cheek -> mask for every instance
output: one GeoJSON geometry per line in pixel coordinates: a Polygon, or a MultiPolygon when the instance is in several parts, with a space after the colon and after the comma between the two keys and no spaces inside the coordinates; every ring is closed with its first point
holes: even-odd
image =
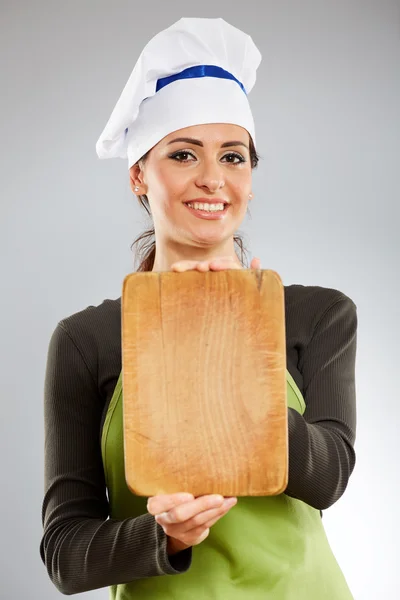
{"type": "Polygon", "coordinates": [[[149,192],[152,197],[152,211],[153,215],[162,220],[170,220],[174,221],[175,217],[174,215],[178,204],[184,199],[188,197],[188,178],[181,173],[176,173],[172,168],[158,168],[157,170],[153,170],[151,178],[148,182],[149,186],[149,192]]]}
{"type": "Polygon", "coordinates": [[[238,169],[230,178],[231,186],[237,193],[245,196],[249,194],[251,190],[252,184],[252,173],[251,169],[238,169]]]}
{"type": "Polygon", "coordinates": [[[251,190],[251,179],[245,177],[240,179],[232,184],[232,190],[236,197],[237,201],[244,203],[249,199],[248,197],[251,190]]]}
{"type": "Polygon", "coordinates": [[[187,177],[185,177],[183,173],[177,173],[173,168],[168,168],[168,163],[159,168],[155,174],[154,172],[153,189],[159,197],[163,199],[164,202],[172,202],[174,198],[179,197],[181,193],[185,190],[187,183],[187,177]]]}

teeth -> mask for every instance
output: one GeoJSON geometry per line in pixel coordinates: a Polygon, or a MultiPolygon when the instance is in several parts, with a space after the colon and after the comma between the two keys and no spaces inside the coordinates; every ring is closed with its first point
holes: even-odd
{"type": "Polygon", "coordinates": [[[224,209],[224,204],[222,203],[215,204],[201,203],[187,203],[189,207],[196,209],[208,211],[212,212],[213,211],[223,211],[224,209]]]}

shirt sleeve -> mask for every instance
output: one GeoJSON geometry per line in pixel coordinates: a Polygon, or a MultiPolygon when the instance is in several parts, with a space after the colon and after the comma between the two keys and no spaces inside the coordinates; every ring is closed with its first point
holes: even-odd
{"type": "Polygon", "coordinates": [[[289,478],[286,494],[303,501],[320,510],[328,508],[338,500],[345,490],[355,465],[356,406],[355,373],[357,322],[356,304],[342,293],[325,311],[316,326],[310,341],[300,356],[299,368],[303,376],[306,409],[303,416],[293,409],[288,408],[289,450],[289,478]]]}
{"type": "Polygon", "coordinates": [[[148,577],[179,574],[188,570],[191,564],[192,552],[190,548],[170,557],[167,553],[167,536],[151,514],[123,520],[109,519],[109,509],[101,455],[99,430],[104,403],[100,397],[95,380],[81,352],[61,322],[54,331],[49,344],[44,387],[45,465],[45,492],[42,509],[43,536],[40,545],[40,555],[52,581],[60,592],[68,595],[148,577]]]}

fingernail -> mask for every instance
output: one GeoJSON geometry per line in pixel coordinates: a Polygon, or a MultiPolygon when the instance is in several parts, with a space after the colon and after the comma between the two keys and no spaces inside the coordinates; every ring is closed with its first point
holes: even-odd
{"type": "Polygon", "coordinates": [[[223,502],[224,499],[222,495],[220,495],[216,494],[218,495],[213,495],[212,498],[212,502],[223,502]]]}
{"type": "Polygon", "coordinates": [[[155,518],[157,522],[162,521],[168,521],[167,514],[168,513],[164,512],[156,516],[155,518]]]}
{"type": "Polygon", "coordinates": [[[237,498],[235,497],[233,498],[231,498],[225,499],[225,505],[230,506],[234,506],[237,502],[237,498]]]}

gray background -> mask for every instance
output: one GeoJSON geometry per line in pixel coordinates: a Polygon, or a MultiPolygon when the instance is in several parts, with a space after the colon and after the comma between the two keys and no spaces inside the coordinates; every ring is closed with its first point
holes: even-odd
{"type": "MultiPolygon", "coordinates": [[[[1,598],[52,600],[61,596],[48,579],[39,555],[43,485],[43,382],[48,341],[58,321],[71,313],[120,295],[122,279],[134,268],[130,242],[147,224],[129,188],[127,162],[120,160],[99,161],[94,146],[144,45],[154,35],[183,16],[221,17],[252,35],[263,56],[256,85],[250,96],[256,124],[258,150],[262,158],[255,174],[251,214],[242,225],[250,256],[260,256],[263,267],[278,270],[285,284],[298,283],[338,288],[357,302],[359,322],[357,366],[358,427],[356,468],[344,497],[323,515],[329,540],[357,600],[399,596],[400,586],[397,560],[399,477],[398,460],[399,404],[395,355],[399,338],[399,256],[400,12],[398,3],[389,0],[359,1],[202,2],[52,1],[2,1],[0,38],[1,84],[0,104],[1,250],[1,442],[2,470],[1,509],[1,598]]],[[[86,594],[88,598],[108,598],[105,589],[86,594]]]]}

